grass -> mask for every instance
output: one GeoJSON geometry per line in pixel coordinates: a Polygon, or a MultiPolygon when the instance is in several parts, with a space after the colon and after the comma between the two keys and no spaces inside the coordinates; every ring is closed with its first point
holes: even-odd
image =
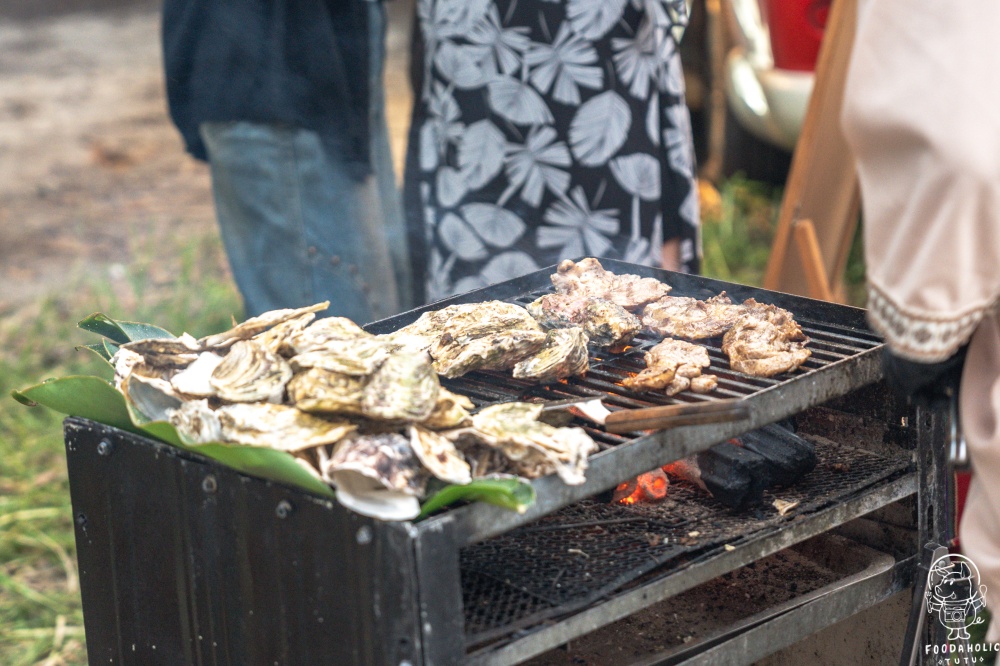
{"type": "Polygon", "coordinates": [[[96,337],[76,328],[76,322],[96,310],[121,318],[155,322],[177,333],[185,330],[197,336],[227,328],[232,316],[240,317],[238,297],[226,274],[224,257],[216,237],[208,236],[180,244],[142,243],[135,251],[136,260],[127,268],[113,268],[106,279],[85,279],[0,323],[0,664],[15,666],[34,664],[87,664],[71,511],[60,415],[44,408],[26,408],[7,397],[12,389],[23,388],[48,377],[76,374],[109,374],[107,365],[88,351],[75,351],[73,346],[96,341],[96,337]]]}
{"type": "MultiPolygon", "coordinates": [[[[240,317],[238,299],[225,268],[225,261],[217,236],[211,235],[185,241],[133,239],[133,262],[113,268],[103,276],[77,279],[62,291],[0,322],[0,664],[15,666],[35,664],[87,664],[73,530],[60,415],[42,408],[27,409],[7,397],[10,391],[56,375],[108,373],[108,366],[87,351],[74,351],[74,346],[97,341],[74,324],[95,310],[115,317],[155,323],[177,333],[185,331],[197,336],[225,329],[233,316],[240,317]]],[[[742,179],[732,179],[721,187],[718,200],[704,207],[704,273],[721,279],[760,285],[780,204],[780,191],[742,179]]],[[[855,284],[864,277],[856,254],[848,274],[855,284]]]]}

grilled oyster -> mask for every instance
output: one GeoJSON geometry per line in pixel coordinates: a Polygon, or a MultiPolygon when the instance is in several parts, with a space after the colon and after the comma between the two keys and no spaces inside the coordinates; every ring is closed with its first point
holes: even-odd
{"type": "Polygon", "coordinates": [[[471,480],[471,471],[469,465],[464,459],[450,440],[440,434],[418,426],[414,426],[409,429],[412,449],[425,468],[434,476],[443,481],[456,484],[468,484],[471,480]]]}
{"type": "Polygon", "coordinates": [[[467,424],[470,418],[470,412],[474,407],[472,401],[466,396],[450,392],[445,387],[440,387],[436,404],[430,415],[420,423],[422,427],[435,430],[442,430],[461,427],[467,424]]]}
{"type": "Polygon", "coordinates": [[[279,403],[283,398],[285,387],[293,375],[293,371],[285,359],[267,350],[258,343],[250,340],[240,340],[234,342],[224,359],[214,370],[209,380],[218,397],[231,402],[249,402],[264,401],[279,403]]]}
{"type": "Polygon", "coordinates": [[[432,412],[437,402],[440,385],[429,355],[425,352],[397,351],[386,359],[368,381],[363,391],[362,408],[364,415],[370,418],[391,421],[417,422],[426,419],[432,412]]]}
{"type": "Polygon", "coordinates": [[[321,368],[310,368],[294,375],[287,385],[288,401],[300,410],[311,413],[361,415],[364,390],[367,378],[326,370],[321,368]]]}
{"type": "Polygon", "coordinates": [[[507,330],[541,330],[533,317],[521,306],[500,301],[452,305],[435,311],[425,312],[413,323],[383,337],[409,349],[424,349],[431,350],[444,338],[451,340],[467,340],[507,330]]]}
{"type": "Polygon", "coordinates": [[[487,408],[472,416],[474,433],[503,454],[510,462],[517,474],[533,478],[555,472],[567,485],[578,485],[584,483],[587,458],[598,447],[582,428],[556,428],[538,420],[542,410],[542,404],[522,403],[505,403],[487,408]]]}
{"type": "Polygon", "coordinates": [[[642,322],[648,329],[662,336],[680,337],[690,339],[702,339],[723,335],[746,309],[743,305],[734,304],[724,292],[704,301],[687,297],[675,297],[667,296],[644,307],[642,322]]]}
{"type": "Polygon", "coordinates": [[[190,444],[202,444],[223,441],[222,427],[218,415],[209,405],[208,400],[190,400],[184,402],[169,414],[169,421],[176,429],[183,440],[190,444]]]}
{"type": "Polygon", "coordinates": [[[211,383],[211,377],[216,368],[222,363],[223,357],[213,352],[202,352],[194,362],[170,378],[170,384],[177,393],[189,396],[204,398],[216,396],[217,392],[211,383]]]}
{"type": "Polygon", "coordinates": [[[470,339],[455,339],[446,334],[431,351],[434,361],[434,368],[441,375],[448,378],[458,377],[474,370],[501,370],[511,368],[519,362],[542,348],[548,336],[539,328],[533,330],[521,329],[514,329],[488,334],[470,339]]]}
{"type": "Polygon", "coordinates": [[[632,274],[617,275],[605,270],[596,258],[585,258],[578,263],[566,259],[558,265],[556,274],[551,275],[552,282],[558,292],[600,298],[611,301],[630,311],[641,310],[644,306],[661,298],[669,293],[671,287],[653,278],[645,278],[632,274]]]}
{"type": "Polygon", "coordinates": [[[530,379],[543,384],[584,373],[589,368],[588,337],[581,327],[553,329],[547,333],[544,346],[533,355],[515,365],[513,371],[513,377],[521,379],[530,379]]]}
{"type": "Polygon", "coordinates": [[[374,338],[353,321],[344,317],[329,317],[320,320],[290,336],[289,345],[294,353],[300,354],[304,352],[336,346],[345,341],[354,341],[361,338],[374,338]]]}
{"type": "Polygon", "coordinates": [[[327,301],[315,305],[296,309],[283,309],[266,312],[258,316],[249,319],[224,332],[204,337],[199,340],[202,349],[225,349],[240,340],[247,340],[273,327],[306,314],[325,310],[330,305],[327,301]]]}
{"type": "Polygon", "coordinates": [[[119,348],[141,355],[146,366],[160,368],[182,368],[192,363],[203,348],[197,340],[185,333],[176,338],[159,338],[135,341],[124,344],[119,348]]]}
{"type": "Polygon", "coordinates": [[[407,520],[419,515],[420,507],[417,498],[424,493],[429,474],[416,456],[408,438],[398,433],[381,434],[349,437],[338,444],[332,456],[323,466],[322,476],[336,487],[338,501],[346,507],[358,513],[384,520],[407,520]]]}
{"type": "Polygon", "coordinates": [[[256,335],[252,339],[258,342],[266,349],[274,353],[287,357],[292,355],[296,352],[292,346],[292,340],[301,334],[316,317],[315,313],[308,312],[277,325],[270,329],[256,335]]]}
{"type": "Polygon", "coordinates": [[[633,390],[653,390],[666,388],[668,395],[673,395],[689,387],[691,378],[701,375],[701,369],[710,366],[710,359],[706,348],[696,344],[674,339],[666,339],[645,353],[646,369],[636,375],[622,380],[622,385],[633,390]]]}
{"type": "Polygon", "coordinates": [[[253,446],[266,447],[289,452],[294,452],[339,441],[354,431],[356,426],[344,420],[328,420],[305,413],[293,407],[266,403],[239,403],[219,407],[216,412],[224,441],[253,446]]]}
{"type": "Polygon", "coordinates": [[[544,295],[527,306],[527,310],[546,329],[581,326],[588,337],[591,344],[601,347],[606,347],[616,353],[628,345],[641,328],[641,323],[637,317],[620,306],[608,300],[575,294],[554,293],[544,295]]]}
{"type": "Polygon", "coordinates": [[[392,348],[383,341],[371,335],[348,341],[328,341],[325,347],[314,348],[291,357],[290,362],[295,371],[313,367],[331,371],[360,376],[371,375],[390,356],[392,348]]]}
{"type": "Polygon", "coordinates": [[[722,351],[728,355],[732,369],[749,375],[769,377],[798,368],[811,356],[810,350],[804,348],[809,340],[790,312],[776,306],[758,303],[752,298],[743,303],[747,310],[736,321],[723,338],[722,351]]]}

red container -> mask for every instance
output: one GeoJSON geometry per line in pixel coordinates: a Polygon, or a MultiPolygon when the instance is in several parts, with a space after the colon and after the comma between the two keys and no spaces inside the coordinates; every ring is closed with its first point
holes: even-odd
{"type": "Polygon", "coordinates": [[[764,0],[764,9],[769,30],[774,63],[777,69],[805,71],[814,70],[829,12],[831,0],[764,0]]]}

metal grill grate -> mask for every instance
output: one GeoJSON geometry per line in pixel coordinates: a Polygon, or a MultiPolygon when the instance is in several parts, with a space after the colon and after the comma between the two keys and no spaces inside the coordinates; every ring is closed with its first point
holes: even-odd
{"type": "Polygon", "coordinates": [[[765,506],[756,513],[734,513],[691,485],[678,481],[671,484],[667,498],[658,503],[618,506],[590,499],[573,505],[505,535],[464,549],[461,553],[467,641],[471,646],[590,604],[660,566],[681,564],[724,544],[734,543],[781,527],[783,523],[841,501],[856,492],[908,469],[909,457],[892,458],[822,440],[816,440],[817,467],[793,487],[765,493],[765,506]],[[776,497],[801,504],[783,517],[770,504],[776,497]]]}
{"type": "MultiPolygon", "coordinates": [[[[615,355],[593,347],[590,351],[590,368],[584,377],[574,377],[551,385],[539,386],[527,381],[514,379],[509,372],[474,372],[456,379],[442,381],[449,389],[469,396],[478,406],[516,400],[560,400],[584,397],[601,397],[608,409],[633,409],[653,406],[749,397],[761,391],[798,378],[807,372],[820,369],[873,349],[883,343],[876,334],[859,329],[795,317],[810,340],[808,347],[813,354],[797,372],[775,378],[753,377],[730,369],[728,358],[721,350],[721,337],[696,341],[708,349],[712,365],[704,372],[714,374],[719,378],[718,388],[709,394],[702,395],[686,392],[670,398],[661,392],[634,392],[621,386],[620,381],[645,369],[644,353],[660,341],[662,337],[647,333],[639,333],[626,353],[615,355]]],[[[613,435],[579,421],[604,448],[628,441],[642,435],[624,436],[613,435]]],[[[553,290],[541,289],[508,300],[524,305],[553,290]]]]}

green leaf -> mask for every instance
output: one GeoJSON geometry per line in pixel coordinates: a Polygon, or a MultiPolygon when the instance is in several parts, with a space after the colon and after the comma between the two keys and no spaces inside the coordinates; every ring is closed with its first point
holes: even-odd
{"type": "Polygon", "coordinates": [[[110,363],[110,360],[113,354],[109,355],[103,342],[91,344],[75,346],[75,350],[86,350],[90,351],[98,356],[103,360],[110,363]]]}
{"type": "Polygon", "coordinates": [[[62,413],[85,418],[132,432],[139,432],[138,428],[131,422],[124,398],[107,380],[93,376],[68,376],[60,378],[47,380],[40,384],[18,391],[12,391],[12,396],[21,403],[30,406],[40,404],[62,413]]]}
{"type": "Polygon", "coordinates": [[[423,518],[440,509],[462,500],[471,501],[482,501],[522,513],[535,501],[535,490],[531,484],[518,478],[503,478],[497,479],[485,478],[476,480],[464,485],[448,485],[428,499],[422,506],[421,512],[418,518],[423,518]]]}
{"type": "Polygon", "coordinates": [[[94,313],[78,323],[79,328],[102,335],[116,343],[121,344],[137,340],[156,338],[175,338],[173,334],[160,327],[150,324],[137,322],[119,321],[113,319],[102,313],[94,313]]]}
{"type": "Polygon", "coordinates": [[[92,376],[70,376],[52,380],[18,391],[12,391],[12,398],[28,406],[42,405],[68,415],[82,417],[134,433],[141,434],[208,457],[241,472],[299,487],[319,495],[330,497],[334,495],[331,488],[300,465],[290,453],[266,448],[222,443],[192,444],[184,442],[172,424],[160,421],[137,424],[131,417],[123,395],[104,379],[92,376]]]}

